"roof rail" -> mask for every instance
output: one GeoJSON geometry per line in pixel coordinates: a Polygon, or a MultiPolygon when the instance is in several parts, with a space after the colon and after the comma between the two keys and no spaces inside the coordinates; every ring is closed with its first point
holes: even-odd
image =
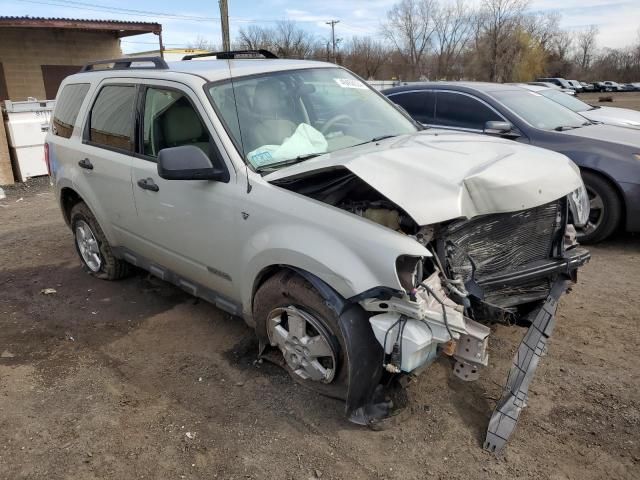
{"type": "Polygon", "coordinates": [[[264,58],[269,59],[277,59],[278,57],[270,51],[263,49],[259,49],[255,50],[237,50],[233,51],[211,52],[197,54],[187,55],[182,58],[182,60],[191,60],[195,58],[208,57],[212,57],[214,56],[218,59],[224,60],[235,59],[237,55],[240,57],[245,56],[254,55],[252,56],[260,55],[264,58]]]}
{"type": "Polygon", "coordinates": [[[132,68],[139,69],[168,69],[169,67],[167,63],[160,56],[150,56],[148,57],[128,57],[95,61],[87,63],[81,68],[80,72],[87,72],[95,70],[94,66],[113,64],[112,70],[121,69],[128,69],[132,68]],[[146,62],[153,63],[153,67],[146,67],[142,66],[138,67],[131,67],[132,63],[138,63],[140,62],[146,62]]]}

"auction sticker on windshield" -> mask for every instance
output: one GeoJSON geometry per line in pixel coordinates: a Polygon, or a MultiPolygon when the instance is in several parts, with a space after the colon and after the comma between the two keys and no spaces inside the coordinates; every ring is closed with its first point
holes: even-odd
{"type": "Polygon", "coordinates": [[[345,78],[334,78],[334,80],[340,87],[345,88],[363,89],[367,90],[369,88],[361,82],[355,79],[345,78]]]}

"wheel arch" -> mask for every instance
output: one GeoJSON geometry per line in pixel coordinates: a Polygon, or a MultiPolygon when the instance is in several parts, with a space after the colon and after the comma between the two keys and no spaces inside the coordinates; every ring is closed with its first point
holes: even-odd
{"type": "Polygon", "coordinates": [[[580,169],[581,173],[586,172],[598,176],[604,180],[610,185],[620,201],[622,208],[620,224],[616,227],[619,227],[626,224],[627,216],[627,206],[625,194],[618,184],[610,175],[603,171],[588,167],[582,167],[581,165],[580,169]]]}
{"type": "Polygon", "coordinates": [[[70,226],[71,219],[70,217],[72,208],[77,204],[81,202],[86,203],[79,193],[70,187],[63,187],[60,192],[59,200],[63,215],[63,217],[67,225],[70,226]]]}
{"type": "Polygon", "coordinates": [[[253,283],[251,294],[251,301],[250,308],[252,313],[254,300],[256,293],[261,286],[277,274],[283,271],[290,271],[301,276],[311,284],[327,303],[327,305],[339,315],[344,309],[347,303],[346,299],[323,280],[314,274],[301,268],[292,265],[280,264],[265,266],[256,276],[253,283]]]}

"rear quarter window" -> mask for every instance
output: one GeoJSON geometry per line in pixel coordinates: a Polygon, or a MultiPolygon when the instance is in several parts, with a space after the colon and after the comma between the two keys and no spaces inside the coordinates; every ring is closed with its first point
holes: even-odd
{"type": "Polygon", "coordinates": [[[107,85],[101,89],[92,107],[89,118],[88,140],[94,145],[129,151],[133,151],[134,137],[133,118],[136,96],[136,87],[129,85],[107,85]]]}
{"type": "Polygon", "coordinates": [[[84,83],[82,84],[68,84],[64,86],[58,98],[54,112],[52,124],[52,133],[57,136],[65,138],[70,138],[73,132],[74,126],[80,109],[89,89],[90,85],[84,83]]]}

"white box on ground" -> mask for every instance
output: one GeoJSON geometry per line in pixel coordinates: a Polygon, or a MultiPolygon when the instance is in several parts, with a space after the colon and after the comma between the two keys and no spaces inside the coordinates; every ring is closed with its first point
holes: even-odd
{"type": "Polygon", "coordinates": [[[15,173],[18,181],[24,181],[29,178],[49,174],[44,157],[44,146],[45,137],[49,127],[51,113],[55,105],[55,100],[42,101],[31,100],[20,102],[4,101],[5,123],[15,173]]]}

